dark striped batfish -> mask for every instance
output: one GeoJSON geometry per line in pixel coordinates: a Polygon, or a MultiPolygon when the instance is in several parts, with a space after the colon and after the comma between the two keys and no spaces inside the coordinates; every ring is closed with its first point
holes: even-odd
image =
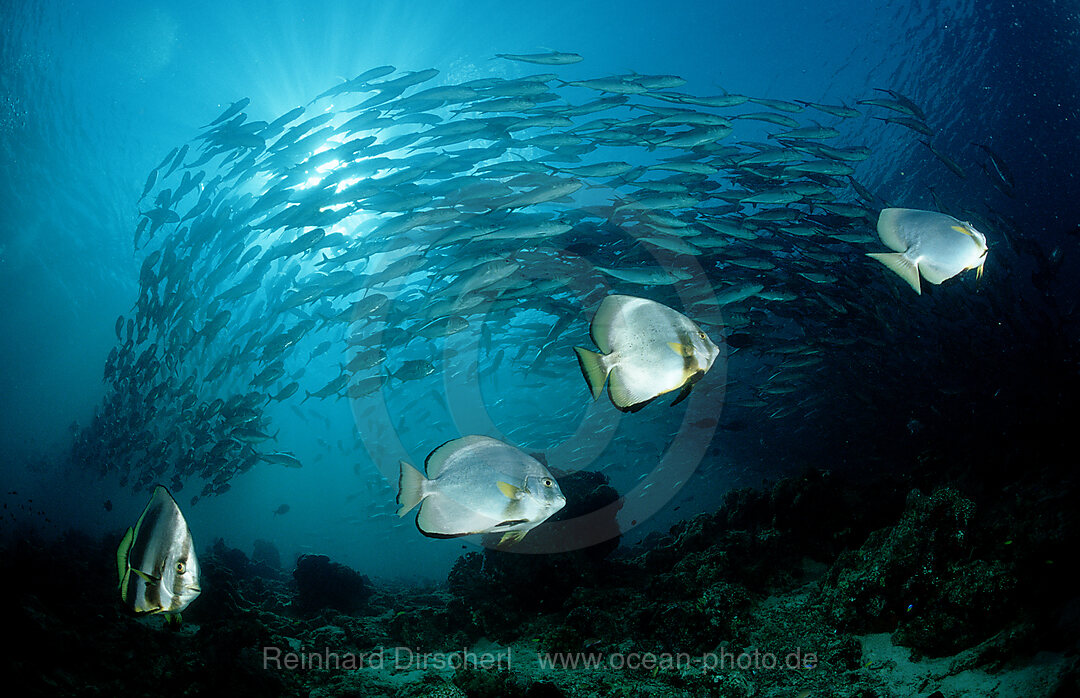
{"type": "Polygon", "coordinates": [[[179,614],[200,594],[198,563],[191,534],[186,521],[174,499],[164,486],[158,485],[135,526],[127,530],[120,544],[117,554],[120,593],[124,603],[138,613],[156,613],[179,614]]]}

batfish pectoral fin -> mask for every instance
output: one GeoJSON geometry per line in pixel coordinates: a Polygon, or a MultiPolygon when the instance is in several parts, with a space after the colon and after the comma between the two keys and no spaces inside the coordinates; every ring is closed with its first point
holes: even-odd
{"type": "Polygon", "coordinates": [[[514,500],[520,499],[523,493],[522,489],[503,481],[497,481],[496,485],[502,494],[509,499],[514,500]]]}
{"type": "Polygon", "coordinates": [[[684,357],[691,357],[695,353],[692,345],[675,342],[668,342],[668,346],[678,355],[684,357]]]}
{"type": "Polygon", "coordinates": [[[619,315],[628,305],[639,303],[638,299],[628,296],[614,294],[605,297],[597,309],[590,326],[590,335],[594,342],[604,354],[612,353],[613,349],[609,335],[611,329],[619,315]]]}
{"type": "Polygon", "coordinates": [[[875,259],[880,262],[907,282],[917,293],[921,295],[921,290],[920,275],[918,266],[913,262],[903,253],[867,253],[867,256],[875,259]]]}
{"type": "Polygon", "coordinates": [[[160,582],[160,577],[153,576],[135,568],[130,568],[130,570],[136,574],[144,580],[148,584],[156,584],[160,582]]]}

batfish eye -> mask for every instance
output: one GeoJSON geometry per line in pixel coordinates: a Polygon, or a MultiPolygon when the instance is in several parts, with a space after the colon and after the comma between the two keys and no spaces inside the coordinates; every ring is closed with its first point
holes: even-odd
{"type": "Polygon", "coordinates": [[[708,338],[707,337],[706,333],[702,332],[704,331],[699,331],[698,334],[699,338],[704,339],[708,338]]]}
{"type": "Polygon", "coordinates": [[[185,566],[183,562],[177,562],[176,565],[176,569],[177,573],[182,574],[183,574],[185,570],[185,566]]]}
{"type": "Polygon", "coordinates": [[[553,480],[550,478],[543,478],[542,483],[545,487],[549,487],[549,488],[553,486],[553,480]]]}

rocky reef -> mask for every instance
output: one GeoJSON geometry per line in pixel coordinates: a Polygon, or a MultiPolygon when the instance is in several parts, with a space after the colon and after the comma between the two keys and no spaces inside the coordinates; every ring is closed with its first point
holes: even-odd
{"type": "MultiPolygon", "coordinates": [[[[547,698],[565,696],[841,696],[845,697],[1018,695],[1058,698],[1080,694],[1080,607],[1069,565],[1080,531],[1077,512],[1045,505],[1046,488],[1019,484],[991,497],[955,486],[929,486],[916,475],[845,478],[818,469],[764,488],[732,490],[717,511],[693,517],[628,549],[617,541],[552,555],[522,555],[491,549],[462,555],[442,587],[418,588],[377,583],[323,555],[302,555],[292,570],[282,570],[274,546],[262,540],[250,556],[219,540],[202,554],[203,594],[176,628],[157,617],[132,618],[115,598],[114,539],[93,540],[74,532],[50,543],[26,534],[3,549],[6,595],[13,611],[8,627],[19,648],[4,657],[5,676],[19,677],[23,695],[236,695],[547,698]]],[[[567,479],[567,518],[619,499],[602,474],[584,473],[567,479]]],[[[1071,485],[1055,491],[1054,497],[1075,495],[1071,485]]]]}
{"type": "Polygon", "coordinates": [[[331,561],[328,556],[307,554],[299,557],[292,575],[295,581],[297,592],[295,604],[300,612],[310,612],[325,608],[330,608],[346,613],[354,613],[364,608],[372,593],[370,581],[366,577],[343,565],[331,561]]]}

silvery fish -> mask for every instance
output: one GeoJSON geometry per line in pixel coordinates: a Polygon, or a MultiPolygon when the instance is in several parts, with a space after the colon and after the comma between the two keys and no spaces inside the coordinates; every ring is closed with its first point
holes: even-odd
{"type": "Polygon", "coordinates": [[[158,485],[135,526],[127,530],[120,544],[117,554],[120,593],[123,601],[137,613],[160,613],[179,614],[202,592],[199,585],[199,567],[190,530],[176,502],[164,486],[158,485]]]}
{"type": "Polygon", "coordinates": [[[878,219],[877,228],[881,241],[896,253],[867,253],[871,257],[876,259],[909,283],[916,292],[921,294],[920,276],[935,286],[967,269],[976,268],[980,278],[988,250],[985,236],[968,223],[938,212],[897,208],[882,209],[878,219]]]}
{"type": "Polygon", "coordinates": [[[419,505],[416,525],[423,534],[430,537],[445,538],[488,533],[503,533],[500,543],[517,541],[564,506],[565,499],[555,479],[542,463],[517,448],[490,437],[471,435],[449,441],[431,452],[425,462],[426,475],[402,460],[399,484],[398,515],[403,516],[419,505]]]}
{"type": "Polygon", "coordinates": [[[575,346],[580,367],[594,398],[598,399],[607,381],[609,394],[614,405],[623,412],[636,412],[659,395],[681,388],[681,392],[672,404],[677,404],[689,395],[694,385],[712,366],[719,352],[718,348],[696,324],[684,315],[660,303],[647,299],[622,295],[609,295],[601,303],[592,321],[590,331],[592,339],[602,353],[575,346]]]}
{"type": "Polygon", "coordinates": [[[501,58],[509,60],[544,65],[568,65],[582,61],[582,56],[575,53],[567,53],[551,51],[546,53],[530,54],[496,54],[496,58],[501,58]]]}

